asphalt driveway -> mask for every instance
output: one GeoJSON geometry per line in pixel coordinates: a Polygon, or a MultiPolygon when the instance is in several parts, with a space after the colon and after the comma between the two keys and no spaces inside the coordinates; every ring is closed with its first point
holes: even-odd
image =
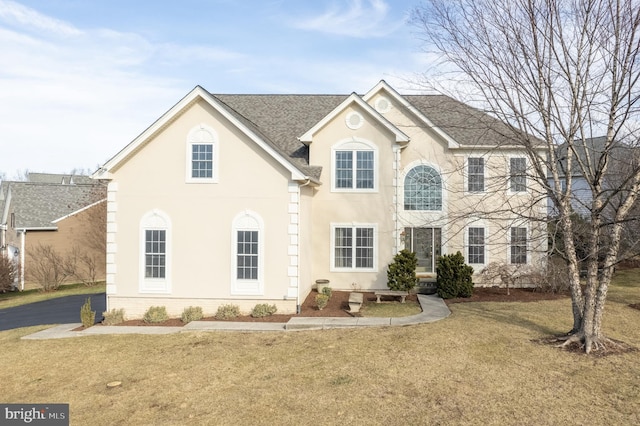
{"type": "Polygon", "coordinates": [[[89,296],[91,299],[91,309],[96,312],[96,323],[102,321],[102,314],[106,309],[106,294],[104,293],[89,295],[79,295],[67,296],[15,307],[0,309],[0,331],[38,325],[76,323],[80,323],[80,309],[89,296]]]}

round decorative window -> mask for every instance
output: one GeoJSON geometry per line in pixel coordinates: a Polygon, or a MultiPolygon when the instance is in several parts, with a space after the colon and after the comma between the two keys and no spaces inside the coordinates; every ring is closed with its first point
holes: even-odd
{"type": "Polygon", "coordinates": [[[347,127],[353,130],[360,128],[363,124],[364,120],[362,116],[362,115],[357,112],[350,112],[346,117],[346,123],[347,127]]]}
{"type": "Polygon", "coordinates": [[[380,113],[384,113],[389,112],[392,106],[390,101],[385,97],[379,97],[375,102],[375,109],[380,113]]]}

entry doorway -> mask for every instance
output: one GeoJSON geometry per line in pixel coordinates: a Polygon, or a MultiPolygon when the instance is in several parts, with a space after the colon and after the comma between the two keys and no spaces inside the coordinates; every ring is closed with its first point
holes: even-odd
{"type": "Polygon", "coordinates": [[[442,233],[441,228],[434,228],[422,227],[412,228],[408,227],[404,229],[405,239],[405,249],[415,252],[418,260],[418,265],[416,269],[416,273],[436,273],[436,262],[442,251],[442,233]]]}

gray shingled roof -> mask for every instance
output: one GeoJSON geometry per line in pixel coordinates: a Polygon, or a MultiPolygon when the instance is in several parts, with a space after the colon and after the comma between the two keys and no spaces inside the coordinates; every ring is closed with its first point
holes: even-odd
{"type": "MultiPolygon", "coordinates": [[[[313,177],[319,179],[321,168],[309,164],[308,148],[297,139],[321,120],[350,95],[240,95],[218,94],[213,96],[219,100],[227,110],[245,125],[282,153],[296,166],[313,177]]],[[[462,146],[496,146],[513,143],[512,130],[501,121],[477,109],[443,95],[411,95],[403,97],[435,125],[441,129],[462,146]]]]}
{"type": "Polygon", "coordinates": [[[26,182],[8,182],[11,193],[11,203],[15,214],[16,228],[44,228],[55,227],[54,221],[83,208],[105,197],[106,192],[104,187],[96,185],[68,185],[26,182]]]}
{"type": "Polygon", "coordinates": [[[29,172],[27,178],[29,182],[47,183],[58,184],[93,184],[95,183],[89,176],[72,174],[63,174],[41,173],[37,173],[29,172]]]}
{"type": "Polygon", "coordinates": [[[308,148],[297,139],[321,120],[349,96],[347,95],[214,95],[231,112],[246,125],[287,157],[292,163],[312,177],[319,179],[321,168],[309,165],[308,154],[308,148]]]}

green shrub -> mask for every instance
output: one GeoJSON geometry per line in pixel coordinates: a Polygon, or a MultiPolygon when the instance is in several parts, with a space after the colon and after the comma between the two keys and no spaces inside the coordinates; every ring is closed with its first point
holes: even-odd
{"type": "Polygon", "coordinates": [[[169,317],[165,306],[151,306],[145,313],[142,320],[146,323],[160,323],[165,321],[169,319],[169,317]]]}
{"type": "Polygon", "coordinates": [[[220,305],[215,315],[215,319],[223,320],[234,319],[240,315],[240,310],[239,306],[231,304],[224,305],[220,305]]]}
{"type": "Polygon", "coordinates": [[[391,290],[410,291],[418,284],[418,278],[415,272],[418,262],[416,254],[406,249],[404,249],[394,256],[394,261],[388,265],[387,276],[388,280],[387,285],[391,290]]]}
{"type": "Polygon", "coordinates": [[[91,301],[89,296],[82,306],[80,312],[80,316],[82,324],[85,328],[92,327],[95,323],[95,318],[96,312],[91,310],[91,301]]]}
{"type": "Polygon", "coordinates": [[[330,298],[332,294],[332,290],[331,287],[327,286],[326,286],[322,288],[322,294],[328,295],[326,296],[329,298],[330,298]]]}
{"type": "Polygon", "coordinates": [[[192,321],[197,321],[203,318],[203,311],[201,307],[195,307],[191,306],[184,309],[181,316],[182,323],[188,323],[192,321]]]}
{"type": "Polygon", "coordinates": [[[103,324],[108,325],[115,325],[124,322],[124,309],[112,309],[109,311],[103,312],[103,324]]]}
{"type": "Polygon", "coordinates": [[[315,300],[317,306],[319,310],[323,310],[322,309],[327,306],[329,298],[326,294],[322,293],[316,295],[315,300]]]}
{"type": "Polygon", "coordinates": [[[437,294],[444,299],[459,297],[471,297],[473,290],[473,284],[472,280],[473,268],[465,263],[464,257],[459,251],[455,254],[451,255],[444,255],[438,258],[437,275],[437,294]]]}
{"type": "Polygon", "coordinates": [[[274,305],[270,305],[265,303],[266,304],[257,304],[253,309],[251,313],[251,316],[255,318],[259,318],[269,316],[274,314],[277,312],[277,308],[275,304],[274,305]]]}

